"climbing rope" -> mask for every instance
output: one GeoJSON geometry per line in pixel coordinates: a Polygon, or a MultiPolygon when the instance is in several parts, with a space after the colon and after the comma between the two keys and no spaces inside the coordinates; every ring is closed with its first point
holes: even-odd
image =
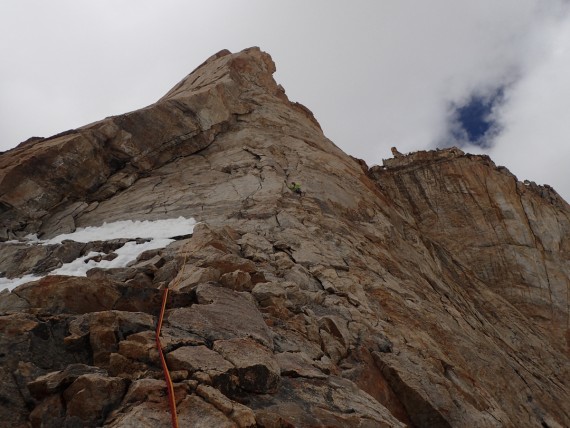
{"type": "Polygon", "coordinates": [[[158,320],[155,337],[158,351],[167,387],[168,398],[171,415],[172,427],[179,428],[177,415],[176,402],[173,385],[162,349],[160,338],[160,334],[165,311],[169,289],[165,286],[164,290],[161,309],[158,320]]]}

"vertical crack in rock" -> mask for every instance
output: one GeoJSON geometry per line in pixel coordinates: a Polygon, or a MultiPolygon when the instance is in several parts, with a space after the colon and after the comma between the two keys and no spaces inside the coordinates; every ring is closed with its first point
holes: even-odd
{"type": "MultiPolygon", "coordinates": [[[[544,275],[548,286],[550,303],[551,307],[552,314],[552,318],[554,321],[554,310],[555,310],[553,301],[552,290],[548,271],[548,267],[546,263],[546,259],[544,245],[536,234],[532,226],[526,206],[523,202],[523,198],[522,194],[519,189],[515,179],[515,186],[519,199],[520,206],[525,216],[526,225],[529,231],[533,238],[535,246],[540,253],[543,267],[544,269],[544,275]]],[[[570,294],[568,300],[570,303],[570,294]]],[[[568,314],[570,317],[570,310],[568,314]]]]}

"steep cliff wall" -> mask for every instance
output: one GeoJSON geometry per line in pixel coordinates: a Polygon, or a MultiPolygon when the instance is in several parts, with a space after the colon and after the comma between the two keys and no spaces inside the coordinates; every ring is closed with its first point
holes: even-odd
{"type": "Polygon", "coordinates": [[[570,276],[570,206],[552,189],[529,182],[521,183],[506,168],[499,168],[486,156],[467,155],[456,149],[442,151],[418,152],[406,157],[385,160],[383,167],[372,167],[371,176],[419,229],[422,234],[439,243],[464,265],[470,268],[477,277],[545,330],[552,335],[553,343],[566,353],[570,352],[569,318],[570,276]]]}
{"type": "Polygon", "coordinates": [[[146,252],[131,267],[90,270],[85,277],[48,276],[0,295],[0,385],[0,417],[11,426],[170,426],[168,406],[153,334],[163,287],[172,289],[161,337],[175,384],[181,426],[259,427],[314,426],[365,427],[394,426],[568,426],[570,419],[569,355],[563,339],[568,330],[568,206],[553,194],[520,183],[486,159],[449,151],[413,154],[372,169],[343,153],[325,137],[309,110],[289,100],[271,76],[276,68],[268,55],[254,48],[234,54],[224,51],[210,58],[155,104],[138,111],[107,119],[55,137],[31,142],[0,156],[0,218],[5,242],[0,243],[0,268],[12,276],[49,270],[94,247],[110,253],[125,242],[79,244],[65,241],[52,247],[6,241],[34,232],[45,238],[104,222],[192,217],[201,222],[190,237],[182,235],[165,248],[146,252]],[[301,182],[302,196],[288,190],[288,183],[301,182]]]}

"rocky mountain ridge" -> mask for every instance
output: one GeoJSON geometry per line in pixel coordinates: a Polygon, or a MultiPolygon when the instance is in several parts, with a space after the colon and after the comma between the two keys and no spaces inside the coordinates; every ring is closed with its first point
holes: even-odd
{"type": "Polygon", "coordinates": [[[153,220],[186,216],[199,221],[191,237],[183,236],[165,248],[146,252],[127,268],[90,270],[85,277],[48,276],[0,295],[0,403],[0,417],[11,426],[171,426],[164,384],[153,336],[163,287],[172,290],[161,338],[174,381],[181,426],[259,427],[318,426],[366,427],[391,426],[568,426],[570,422],[569,316],[570,238],[570,207],[551,189],[521,182],[484,156],[467,155],[456,149],[400,155],[375,168],[346,155],[324,136],[313,115],[301,105],[291,102],[271,75],[276,69],[269,55],[253,48],[233,54],[225,50],[211,57],[153,105],[45,139],[35,139],[0,156],[0,269],[11,276],[50,270],[94,248],[110,253],[125,242],[80,244],[67,241],[53,248],[11,242],[32,233],[48,238],[80,228],[120,220],[153,220]],[[302,183],[302,197],[287,189],[291,181],[302,183]]]}

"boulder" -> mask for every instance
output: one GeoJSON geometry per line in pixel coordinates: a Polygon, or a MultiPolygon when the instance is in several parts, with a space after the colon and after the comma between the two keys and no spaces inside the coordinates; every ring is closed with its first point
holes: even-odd
{"type": "Polygon", "coordinates": [[[238,379],[238,387],[248,392],[261,393],[269,393],[275,391],[280,381],[280,369],[278,364],[270,349],[249,338],[236,338],[227,340],[219,340],[214,343],[214,350],[220,354],[223,358],[231,363],[235,366],[238,379]]]}
{"type": "Polygon", "coordinates": [[[232,290],[208,284],[197,286],[196,297],[199,304],[195,304],[190,307],[173,309],[168,315],[167,320],[168,326],[191,332],[212,341],[222,339],[227,339],[245,337],[251,337],[267,347],[272,348],[272,341],[270,332],[256,306],[247,298],[241,294],[232,290]]]}

